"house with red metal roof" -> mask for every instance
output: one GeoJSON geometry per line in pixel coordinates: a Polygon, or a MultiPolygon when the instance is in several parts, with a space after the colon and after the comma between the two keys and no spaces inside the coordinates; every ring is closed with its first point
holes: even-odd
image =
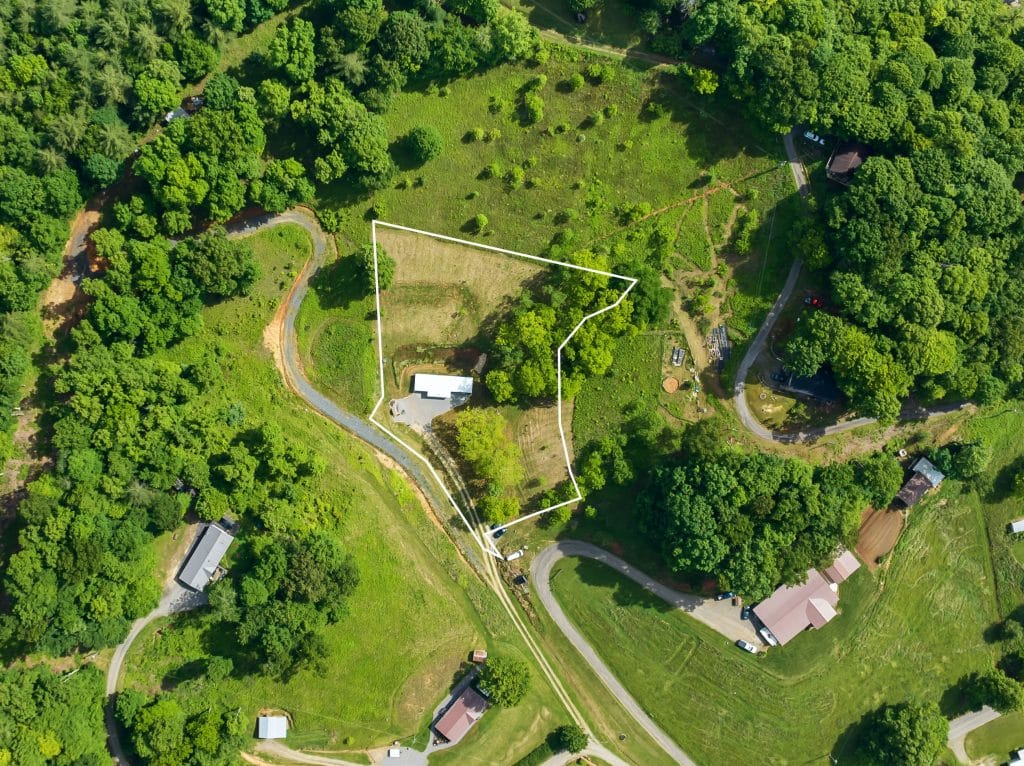
{"type": "Polygon", "coordinates": [[[770,597],[753,608],[754,613],[780,645],[785,644],[805,630],[821,628],[837,615],[838,597],[838,587],[860,567],[860,563],[850,551],[843,551],[823,573],[813,569],[808,570],[804,584],[779,587],[770,597]]]}

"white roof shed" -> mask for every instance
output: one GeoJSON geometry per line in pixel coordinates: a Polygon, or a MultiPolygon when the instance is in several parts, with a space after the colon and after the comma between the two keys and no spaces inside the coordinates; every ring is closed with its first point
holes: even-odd
{"type": "Polygon", "coordinates": [[[467,397],[472,394],[473,386],[473,379],[469,377],[429,374],[414,374],[413,391],[422,394],[427,398],[446,399],[458,397],[467,397]]]}
{"type": "Polygon", "coordinates": [[[288,719],[284,716],[260,716],[258,719],[258,738],[263,739],[282,739],[286,737],[288,726],[288,719]]]}
{"type": "Polygon", "coordinates": [[[211,523],[206,526],[178,574],[178,580],[187,586],[197,591],[202,591],[213,577],[227,549],[235,538],[216,523],[211,523]]]}
{"type": "Polygon", "coordinates": [[[1009,529],[1010,533],[1024,533],[1024,517],[1013,521],[1009,525],[1009,529]]]}

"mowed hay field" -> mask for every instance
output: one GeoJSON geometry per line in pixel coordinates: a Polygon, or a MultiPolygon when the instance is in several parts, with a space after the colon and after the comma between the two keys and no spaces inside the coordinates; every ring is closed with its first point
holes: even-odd
{"type": "MultiPolygon", "coordinates": [[[[308,236],[299,228],[284,225],[251,237],[263,274],[250,296],[228,301],[204,310],[204,329],[167,353],[174,360],[187,364],[214,347],[225,375],[225,386],[208,394],[223,398],[225,408],[235,404],[248,419],[274,422],[288,435],[322,456],[326,467],[304,523],[334,532],[353,557],[362,577],[348,604],[349,614],[325,633],[329,651],[323,672],[302,671],[287,682],[240,673],[208,688],[208,693],[225,698],[252,719],[263,706],[287,709],[295,722],[288,741],[294,746],[341,749],[348,736],[354,748],[382,745],[398,737],[419,735],[421,747],[431,711],[443,698],[469,651],[481,647],[528,658],[506,614],[422,507],[402,477],[381,465],[366,447],[317,415],[284,389],[269,351],[261,345],[262,332],[309,250],[308,236]]],[[[125,665],[124,687],[156,691],[186,680],[213,651],[234,652],[231,630],[208,622],[200,612],[157,621],[137,640],[125,665]]],[[[541,739],[522,724],[524,717],[549,722],[565,715],[535,668],[535,684],[521,709],[493,712],[496,726],[509,728],[502,743],[508,752],[523,755],[541,739]]]]}
{"type": "Polygon", "coordinates": [[[398,349],[409,346],[455,347],[467,343],[478,337],[487,318],[499,316],[510,307],[513,301],[527,291],[530,282],[543,279],[548,274],[548,267],[537,261],[378,225],[376,231],[377,244],[396,261],[395,276],[392,287],[381,292],[381,322],[385,359],[393,357],[398,349]]]}
{"type": "MultiPolygon", "coordinates": [[[[521,449],[526,479],[517,489],[520,501],[524,510],[539,510],[541,506],[533,507],[539,496],[559,483],[570,479],[561,437],[558,426],[557,408],[554,404],[523,409],[505,406],[502,411],[509,423],[510,434],[521,449]]],[[[570,458],[574,457],[571,429],[574,406],[572,401],[563,402],[563,420],[566,425],[565,434],[570,458]]]]}
{"type": "Polygon", "coordinates": [[[982,634],[997,618],[987,562],[985,531],[972,507],[951,497],[956,489],[952,485],[941,495],[918,506],[893,555],[891,566],[876,575],[863,568],[840,589],[841,614],[822,630],[803,633],[790,644],[758,658],[745,654],[721,637],[595,561],[566,560],[557,566],[551,585],[569,616],[644,708],[697,762],[711,766],[756,762],[779,764],[825,764],[830,753],[842,763],[856,762],[855,739],[861,716],[883,703],[912,699],[940,702],[945,691],[966,673],[988,666],[993,658],[982,634]]]}

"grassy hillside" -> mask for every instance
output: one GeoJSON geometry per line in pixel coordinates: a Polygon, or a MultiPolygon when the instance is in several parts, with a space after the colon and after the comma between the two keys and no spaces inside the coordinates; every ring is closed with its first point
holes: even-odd
{"type": "Polygon", "coordinates": [[[757,658],[741,652],[722,637],[676,611],[597,562],[569,560],[557,566],[552,587],[570,617],[651,715],[700,763],[727,764],[764,760],[770,763],[823,763],[829,753],[847,762],[861,716],[881,703],[913,698],[938,701],[961,676],[992,661],[981,635],[997,618],[988,567],[986,533],[974,509],[950,488],[942,496],[918,506],[888,568],[875,577],[863,569],[841,588],[841,615],[821,631],[803,634],[786,647],[757,658]]]}
{"type": "MultiPolygon", "coordinates": [[[[326,461],[319,496],[340,513],[326,521],[355,559],[363,577],[349,604],[351,614],[327,630],[330,652],[324,673],[302,672],[285,684],[263,677],[229,678],[207,693],[222,695],[254,717],[261,707],[283,707],[295,718],[289,744],[306,747],[367,747],[401,737],[417,737],[424,745],[426,725],[471,649],[478,646],[528,657],[501,608],[425,512],[403,479],[378,463],[367,449],[333,425],[309,412],[299,400],[285,392],[261,336],[285,288],[309,252],[309,240],[300,228],[285,225],[251,238],[264,274],[251,295],[204,310],[205,329],[172,351],[174,358],[185,362],[213,347],[226,376],[224,407],[239,405],[244,413],[271,420],[315,450],[326,461]]],[[[126,664],[125,687],[153,690],[175,687],[227,637],[199,614],[157,622],[137,641],[126,664]]],[[[510,753],[524,754],[542,738],[544,725],[551,728],[566,717],[536,670],[533,691],[519,709],[491,713],[492,725],[506,731],[504,745],[510,753]]],[[[324,523],[317,509],[310,509],[310,522],[324,523]]]]}

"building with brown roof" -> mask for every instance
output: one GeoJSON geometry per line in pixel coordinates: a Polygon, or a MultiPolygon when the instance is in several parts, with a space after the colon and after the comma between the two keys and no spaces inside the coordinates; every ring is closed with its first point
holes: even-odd
{"type": "Polygon", "coordinates": [[[921,457],[915,463],[912,468],[913,473],[903,486],[897,495],[897,499],[908,508],[917,503],[928,491],[941,485],[945,477],[927,458],[921,457]]]}
{"type": "Polygon", "coordinates": [[[436,722],[433,727],[435,732],[450,743],[458,742],[466,733],[482,716],[489,705],[486,699],[473,689],[468,686],[436,722]]]}
{"type": "Polygon", "coordinates": [[[847,579],[860,567],[860,563],[852,553],[844,551],[823,574],[814,569],[808,570],[806,581],[801,585],[779,587],[770,597],[753,608],[754,613],[780,645],[785,644],[806,629],[823,627],[837,615],[838,597],[838,585],[847,579]]]}
{"type": "Polygon", "coordinates": [[[828,178],[844,185],[849,184],[855,171],[862,165],[871,154],[871,150],[866,145],[854,142],[849,142],[836,147],[831,156],[826,166],[826,174],[828,178]]]}

